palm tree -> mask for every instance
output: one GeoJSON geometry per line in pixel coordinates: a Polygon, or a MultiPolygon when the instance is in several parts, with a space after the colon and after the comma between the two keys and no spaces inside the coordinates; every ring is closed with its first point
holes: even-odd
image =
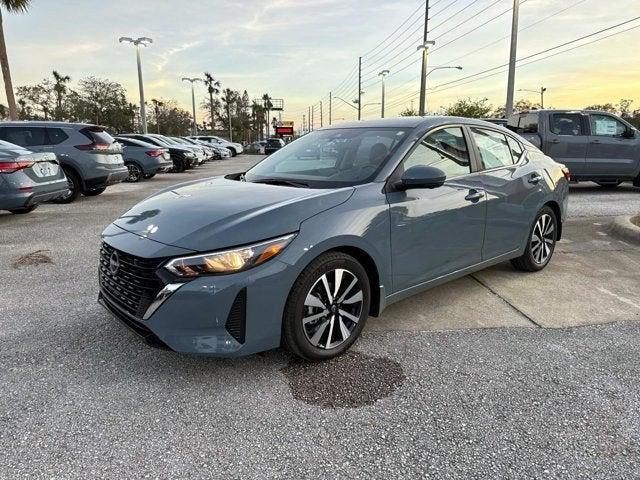
{"type": "Polygon", "coordinates": [[[223,91],[223,95],[222,99],[225,107],[227,111],[228,122],[229,128],[229,141],[233,141],[232,122],[231,108],[235,100],[235,92],[228,88],[223,91]]]}
{"type": "Polygon", "coordinates": [[[67,88],[66,84],[71,81],[71,77],[67,75],[62,75],[58,72],[54,70],[52,73],[55,82],[53,89],[55,93],[56,97],[56,107],[55,116],[56,120],[62,120],[62,104],[64,95],[67,93],[67,88]]]}
{"type": "Polygon", "coordinates": [[[10,13],[15,13],[26,12],[30,4],[31,0],[0,0],[0,65],[2,70],[6,93],[9,110],[9,116],[11,120],[17,120],[18,114],[12,84],[7,51],[4,33],[2,11],[3,7],[10,13]]]}
{"type": "Polygon", "coordinates": [[[215,128],[215,121],[214,96],[220,94],[221,82],[215,79],[211,73],[205,71],[204,76],[204,82],[207,88],[210,102],[209,103],[211,119],[211,125],[212,133],[215,128]]]}
{"type": "Polygon", "coordinates": [[[266,93],[262,96],[262,97],[264,108],[266,111],[266,116],[267,114],[266,120],[267,138],[269,138],[270,134],[269,135],[270,115],[270,110],[273,106],[270,95],[266,93]]]}

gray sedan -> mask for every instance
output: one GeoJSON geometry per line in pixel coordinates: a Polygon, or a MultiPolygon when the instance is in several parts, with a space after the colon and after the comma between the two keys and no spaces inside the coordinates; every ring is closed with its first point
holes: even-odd
{"type": "Polygon", "coordinates": [[[149,341],[182,352],[229,356],[250,354],[284,345],[305,360],[323,360],[341,354],[355,342],[370,315],[378,316],[386,306],[432,287],[507,260],[519,271],[534,272],[544,269],[551,260],[566,215],[569,171],[505,128],[482,121],[449,117],[421,118],[399,118],[347,124],[316,130],[279,150],[246,172],[173,186],[151,196],[129,210],[103,232],[100,268],[100,300],[106,308],[149,341]]]}
{"type": "Polygon", "coordinates": [[[123,147],[123,156],[125,164],[129,170],[129,177],[124,181],[131,182],[137,182],[144,178],[146,179],[151,178],[158,173],[170,170],[173,166],[168,149],[158,147],[140,140],[123,137],[116,137],[116,139],[123,147]]]}
{"type": "Polygon", "coordinates": [[[69,191],[67,180],[63,171],[54,153],[34,153],[19,146],[0,140],[0,210],[8,210],[14,214],[29,213],[41,203],[60,198],[69,191]]]}

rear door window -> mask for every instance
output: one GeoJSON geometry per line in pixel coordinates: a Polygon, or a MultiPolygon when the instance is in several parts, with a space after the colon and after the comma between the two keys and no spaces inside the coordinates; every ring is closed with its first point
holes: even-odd
{"type": "Polygon", "coordinates": [[[491,169],[513,165],[513,159],[510,147],[504,134],[483,128],[471,127],[470,130],[473,138],[478,148],[484,169],[491,169]]]}
{"type": "Polygon", "coordinates": [[[583,136],[584,132],[582,120],[582,115],[578,114],[564,113],[551,114],[550,124],[552,134],[553,133],[560,136],[583,136]]]}
{"type": "Polygon", "coordinates": [[[2,129],[2,139],[6,141],[26,148],[33,147],[38,147],[47,144],[47,140],[46,129],[43,127],[29,127],[25,126],[23,127],[6,127],[2,129]]]}
{"type": "Polygon", "coordinates": [[[507,136],[507,141],[513,158],[513,162],[517,164],[520,160],[524,152],[524,150],[521,144],[511,137],[507,136]]]}

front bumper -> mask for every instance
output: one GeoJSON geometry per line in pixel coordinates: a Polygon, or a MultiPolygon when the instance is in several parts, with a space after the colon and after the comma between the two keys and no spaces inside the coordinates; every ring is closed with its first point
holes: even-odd
{"type": "MultiPolygon", "coordinates": [[[[256,268],[230,275],[200,277],[184,283],[160,269],[156,274],[161,279],[163,286],[180,284],[173,291],[166,293],[150,313],[151,307],[145,309],[145,314],[133,315],[118,306],[117,302],[110,296],[101,279],[99,300],[101,304],[149,343],[167,347],[177,352],[225,356],[241,356],[275,348],[280,345],[282,317],[287,296],[297,275],[288,265],[274,259],[256,268]]],[[[127,232],[108,239],[110,246],[120,251],[134,240],[140,245],[140,237],[127,232]]],[[[145,238],[144,242],[155,242],[145,238]]]]}

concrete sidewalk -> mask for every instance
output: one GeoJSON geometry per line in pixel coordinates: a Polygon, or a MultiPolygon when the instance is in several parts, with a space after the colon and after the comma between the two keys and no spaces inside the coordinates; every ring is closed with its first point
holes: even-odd
{"type": "Polygon", "coordinates": [[[373,330],[406,330],[413,331],[508,327],[535,327],[558,328],[619,321],[640,320],[640,248],[613,237],[607,231],[607,220],[602,218],[570,219],[564,226],[563,239],[558,245],[550,265],[540,273],[524,273],[514,270],[508,262],[449,283],[389,307],[380,318],[370,318],[367,328],[373,330]]]}

